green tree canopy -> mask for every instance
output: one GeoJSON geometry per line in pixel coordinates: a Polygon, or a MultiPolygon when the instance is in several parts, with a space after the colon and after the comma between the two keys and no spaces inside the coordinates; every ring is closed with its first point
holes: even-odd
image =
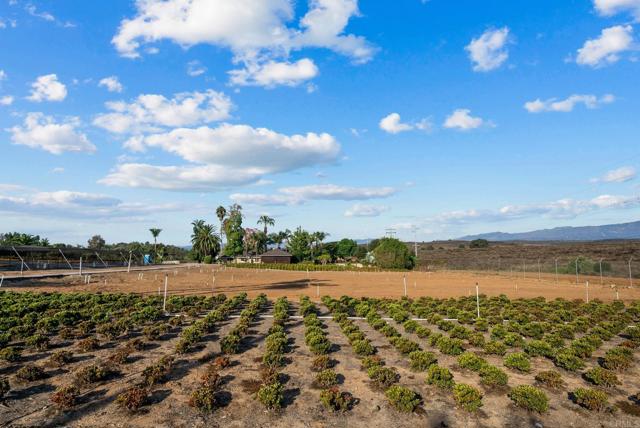
{"type": "Polygon", "coordinates": [[[358,246],[355,240],[345,238],[338,242],[336,252],[337,256],[344,259],[355,256],[358,246]]]}
{"type": "Polygon", "coordinates": [[[231,257],[243,254],[244,248],[244,229],[242,226],[243,215],[242,214],[242,206],[235,204],[229,208],[227,217],[224,221],[224,231],[227,239],[227,243],[224,249],[224,254],[231,257]]]}
{"type": "Polygon", "coordinates": [[[393,238],[383,238],[378,241],[378,244],[373,252],[374,254],[376,264],[383,269],[412,269],[415,264],[415,260],[408,248],[404,243],[397,239],[393,238]]]}
{"type": "Polygon", "coordinates": [[[312,239],[311,235],[300,227],[298,227],[291,235],[288,241],[287,245],[287,249],[293,256],[297,262],[308,260],[311,258],[311,249],[312,239]]]}
{"type": "Polygon", "coordinates": [[[97,250],[101,249],[105,246],[106,242],[105,242],[104,238],[101,237],[101,235],[94,235],[88,241],[88,248],[91,249],[97,249],[97,250]]]}
{"type": "Polygon", "coordinates": [[[192,221],[193,231],[191,238],[192,246],[193,246],[192,250],[197,260],[201,261],[208,256],[213,258],[220,252],[220,239],[216,232],[215,226],[205,223],[204,220],[196,220],[192,221]]]}

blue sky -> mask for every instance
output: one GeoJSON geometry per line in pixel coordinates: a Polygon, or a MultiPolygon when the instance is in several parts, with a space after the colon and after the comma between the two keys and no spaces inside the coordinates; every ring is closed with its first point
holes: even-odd
{"type": "Polygon", "coordinates": [[[165,0],[90,2],[0,0],[0,231],[16,230],[45,235],[56,241],[83,243],[95,232],[110,241],[149,240],[148,227],[161,227],[164,243],[187,244],[191,220],[202,217],[216,224],[215,207],[238,202],[245,208],[245,225],[253,227],[260,213],[274,216],[277,229],[301,227],[329,232],[332,239],[378,237],[391,227],[404,239],[447,239],[473,233],[635,221],[640,213],[639,182],[636,177],[640,161],[640,0],[540,0],[535,2],[415,0],[395,2],[344,0],[165,0]]]}

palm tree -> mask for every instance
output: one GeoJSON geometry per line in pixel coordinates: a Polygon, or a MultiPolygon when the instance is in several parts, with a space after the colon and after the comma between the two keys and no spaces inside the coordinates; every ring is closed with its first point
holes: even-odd
{"type": "Polygon", "coordinates": [[[193,232],[191,237],[191,241],[193,246],[193,250],[197,256],[198,260],[200,261],[207,256],[214,256],[220,251],[220,239],[216,233],[215,226],[208,224],[206,224],[204,220],[195,220],[192,222],[193,228],[193,232]]]}
{"type": "Polygon", "coordinates": [[[162,231],[162,229],[158,228],[150,228],[149,230],[152,235],[154,239],[154,256],[158,255],[157,254],[157,238],[162,231]]]}
{"type": "Polygon", "coordinates": [[[268,233],[268,226],[274,226],[275,224],[275,220],[267,215],[261,215],[258,220],[256,224],[263,224],[264,228],[263,231],[266,236],[268,233]]]}
{"type": "Polygon", "coordinates": [[[314,249],[316,248],[320,248],[323,240],[329,235],[328,233],[320,231],[318,231],[311,234],[311,239],[312,243],[311,247],[312,257],[314,256],[314,249]]]}
{"type": "Polygon", "coordinates": [[[223,223],[225,218],[227,214],[227,210],[222,206],[218,206],[216,210],[216,215],[219,220],[221,228],[220,231],[220,236],[222,239],[223,227],[223,223]]]}

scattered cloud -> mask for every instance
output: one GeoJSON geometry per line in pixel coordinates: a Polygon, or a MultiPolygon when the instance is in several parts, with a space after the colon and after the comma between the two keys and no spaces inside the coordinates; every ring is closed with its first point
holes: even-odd
{"type": "Polygon", "coordinates": [[[51,101],[57,101],[55,102],[63,101],[67,95],[67,91],[66,87],[63,83],[59,82],[56,74],[50,74],[48,75],[39,76],[32,84],[32,88],[30,96],[27,99],[34,102],[51,101]]]}
{"type": "Polygon", "coordinates": [[[68,118],[63,122],[58,123],[52,117],[39,113],[29,113],[25,119],[23,126],[16,126],[6,130],[12,134],[11,139],[13,144],[26,146],[32,148],[40,149],[57,155],[67,152],[83,152],[92,153],[96,151],[96,147],[92,144],[84,133],[77,131],[80,121],[77,117],[68,118]]]}
{"type": "Polygon", "coordinates": [[[293,187],[280,188],[276,194],[253,194],[237,193],[230,195],[230,199],[242,204],[265,205],[297,205],[314,200],[340,200],[345,201],[364,200],[384,198],[391,196],[397,193],[396,189],[392,187],[354,187],[342,186],[331,184],[324,184],[320,185],[312,185],[293,187]]]}
{"type": "Polygon", "coordinates": [[[446,129],[455,129],[463,131],[466,131],[478,128],[488,123],[479,117],[472,117],[470,109],[457,109],[447,117],[443,125],[446,129]]]}
{"type": "Polygon", "coordinates": [[[245,65],[246,68],[229,71],[231,85],[246,86],[263,86],[268,88],[272,88],[278,86],[296,86],[308,80],[312,79],[318,75],[318,69],[312,59],[304,58],[296,62],[282,62],[270,61],[263,63],[250,63],[245,65]]]}
{"type": "Polygon", "coordinates": [[[8,78],[7,74],[4,70],[0,69],[0,81],[6,80],[8,78]]]}
{"type": "Polygon", "coordinates": [[[3,106],[8,106],[12,104],[14,100],[14,97],[10,96],[3,96],[1,97],[0,98],[0,105],[3,106]]]}
{"type": "Polygon", "coordinates": [[[576,61],[579,65],[584,65],[594,67],[599,67],[611,64],[619,61],[621,53],[631,49],[633,42],[633,29],[631,25],[619,25],[603,29],[599,37],[592,39],[586,41],[582,48],[578,49],[576,61]]]}
{"type": "Polygon", "coordinates": [[[208,90],[203,92],[189,92],[176,94],[171,100],[162,95],[150,94],[139,95],[136,99],[128,103],[123,101],[109,102],[104,105],[112,112],[98,115],[92,123],[97,126],[117,134],[131,134],[143,132],[158,132],[167,127],[190,126],[228,119],[234,103],[224,93],[208,90]]]}
{"type": "Polygon", "coordinates": [[[187,74],[192,77],[196,77],[201,75],[205,73],[208,69],[197,60],[193,60],[195,61],[190,61],[187,65],[187,74]]]}
{"type": "Polygon", "coordinates": [[[543,101],[539,99],[525,103],[524,108],[531,113],[550,112],[569,112],[573,111],[574,107],[579,104],[583,104],[587,109],[594,109],[603,104],[609,104],[615,101],[615,97],[611,94],[607,94],[599,98],[595,95],[579,94],[574,94],[563,100],[559,100],[555,98],[548,99],[543,101]]]}
{"type": "Polygon", "coordinates": [[[390,210],[388,206],[380,205],[355,204],[344,212],[344,217],[376,217],[390,210]]]}
{"type": "Polygon", "coordinates": [[[400,115],[397,113],[391,113],[379,121],[379,127],[386,132],[392,134],[396,134],[417,129],[427,132],[431,131],[432,127],[431,119],[425,118],[415,123],[402,123],[400,115]]]}
{"type": "Polygon", "coordinates": [[[469,57],[473,64],[473,70],[479,72],[486,72],[494,70],[500,67],[508,58],[508,52],[507,45],[509,41],[509,35],[510,31],[508,27],[504,27],[499,29],[490,29],[486,31],[478,38],[474,38],[464,49],[469,53],[469,57]]]}
{"type": "Polygon", "coordinates": [[[595,183],[618,183],[625,182],[629,181],[633,179],[637,176],[637,172],[635,168],[631,166],[625,166],[609,171],[601,177],[591,179],[590,182],[595,183]]]}
{"type": "Polygon", "coordinates": [[[640,0],[594,0],[594,6],[599,13],[604,16],[612,16],[624,12],[629,12],[634,16],[636,20],[640,21],[640,0]]]}
{"type": "Polygon", "coordinates": [[[125,146],[133,151],[142,151],[152,148],[157,148],[180,157],[191,164],[184,166],[157,166],[142,164],[121,164],[100,182],[104,184],[133,187],[148,187],[172,190],[214,190],[231,186],[254,183],[268,174],[287,172],[304,167],[333,162],[337,159],[340,152],[340,146],[332,136],[326,133],[318,134],[314,133],[286,135],[264,128],[255,128],[245,125],[223,124],[215,128],[206,127],[192,128],[177,128],[168,132],[134,137],[128,140],[125,146]]]}
{"type": "Polygon", "coordinates": [[[29,15],[42,19],[46,21],[53,22],[56,20],[54,16],[50,13],[46,11],[38,11],[35,5],[31,4],[29,4],[25,6],[25,10],[29,15]]]}
{"type": "Polygon", "coordinates": [[[508,205],[496,210],[480,210],[476,209],[446,212],[429,219],[428,222],[448,224],[462,224],[487,221],[493,222],[543,216],[544,217],[563,219],[574,218],[579,215],[602,209],[617,209],[634,208],[640,206],[640,197],[634,196],[601,195],[590,199],[585,200],[563,199],[547,203],[520,205],[508,205]]]}
{"type": "Polygon", "coordinates": [[[182,211],[185,207],[178,204],[128,203],[107,195],[78,192],[63,190],[51,192],[42,192],[29,190],[21,191],[19,196],[0,193],[0,212],[27,215],[32,215],[46,217],[100,219],[112,219],[117,218],[121,220],[143,218],[161,212],[182,211]]]}
{"type": "Polygon", "coordinates": [[[98,86],[100,87],[104,87],[110,92],[114,92],[121,93],[124,88],[120,82],[117,76],[110,76],[104,78],[100,80],[98,86]]]}
{"type": "Polygon", "coordinates": [[[52,169],[51,172],[55,174],[60,174],[65,172],[65,168],[61,167],[56,167],[52,169]]]}
{"type": "Polygon", "coordinates": [[[265,0],[257,2],[248,0],[222,0],[218,1],[202,0],[147,0],[136,2],[136,16],[123,20],[112,42],[118,52],[124,57],[135,58],[140,56],[139,47],[165,40],[169,40],[185,48],[199,44],[209,44],[230,49],[234,57],[234,63],[243,63],[244,69],[231,71],[232,81],[236,84],[258,84],[264,79],[274,85],[281,84],[291,85],[291,81],[300,81],[302,76],[316,75],[317,71],[308,63],[290,63],[286,61],[291,52],[309,48],[324,48],[349,57],[355,64],[369,61],[377,50],[363,37],[344,32],[351,18],[359,16],[358,0],[310,0],[307,12],[296,23],[294,3],[288,0],[265,0]]]}

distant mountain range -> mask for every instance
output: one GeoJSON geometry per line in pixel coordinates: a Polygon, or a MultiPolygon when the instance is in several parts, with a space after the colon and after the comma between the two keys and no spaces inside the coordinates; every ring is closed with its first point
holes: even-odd
{"type": "Polygon", "coordinates": [[[460,240],[468,241],[476,239],[485,239],[489,241],[585,241],[608,240],[633,239],[640,239],[640,221],[627,223],[603,225],[599,226],[569,227],[559,227],[551,229],[546,229],[520,233],[511,233],[495,232],[461,237],[460,240]]]}

